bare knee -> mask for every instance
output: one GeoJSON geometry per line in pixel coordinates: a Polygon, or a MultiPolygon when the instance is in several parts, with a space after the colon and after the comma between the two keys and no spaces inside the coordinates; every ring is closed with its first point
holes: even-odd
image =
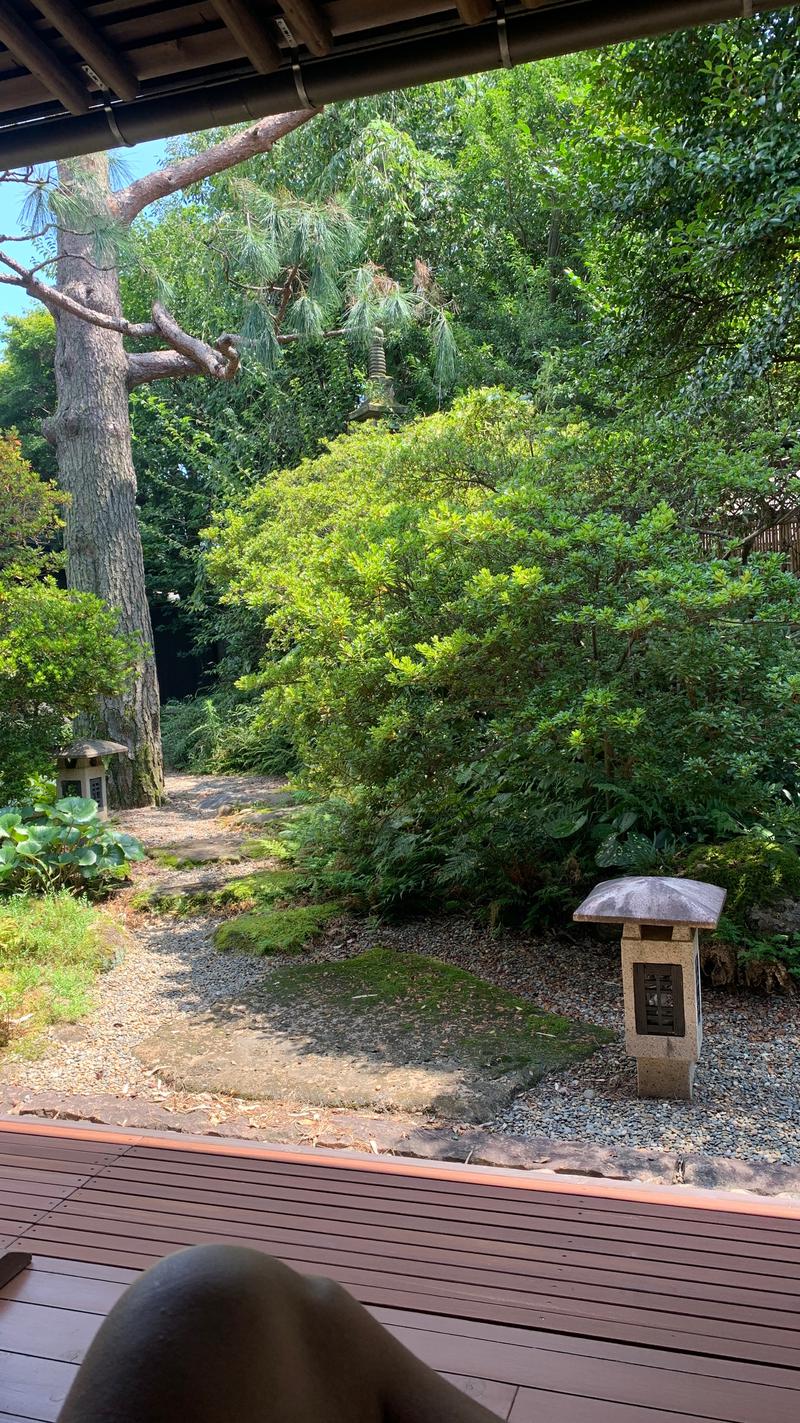
{"type": "Polygon", "coordinates": [[[132,1289],[130,1303],[143,1306],[197,1329],[205,1318],[212,1329],[223,1322],[227,1330],[269,1324],[270,1316],[296,1312],[303,1307],[306,1289],[304,1280],[279,1261],[257,1251],[237,1246],[209,1244],[193,1247],[166,1257],[150,1269],[132,1289]]]}

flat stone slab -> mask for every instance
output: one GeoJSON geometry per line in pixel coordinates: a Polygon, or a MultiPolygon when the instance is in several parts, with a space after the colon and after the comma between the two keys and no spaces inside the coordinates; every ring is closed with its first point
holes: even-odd
{"type": "Polygon", "coordinates": [[[182,1024],[166,1026],[139,1045],[135,1053],[146,1066],[158,1069],[160,1076],[179,1091],[216,1093],[259,1100],[277,1100],[317,1106],[363,1108],[382,1111],[434,1112],[449,1117],[486,1115],[509,1099],[522,1083],[503,1079],[490,1083],[470,1082],[462,1067],[453,1060],[423,1066],[386,1064],[353,1054],[313,1052],[303,1035],[273,1035],[252,1021],[236,1028],[207,1014],[182,1024]]]}
{"type": "Polygon", "coordinates": [[[243,858],[241,846],[241,841],[229,836],[221,836],[191,839],[179,842],[160,844],[152,849],[157,859],[170,855],[181,861],[196,864],[223,862],[238,862],[243,858]]]}
{"type": "Polygon", "coordinates": [[[464,971],[427,958],[377,948],[353,959],[290,965],[266,974],[262,986],[236,1003],[222,1003],[201,1015],[167,1022],[135,1049],[141,1061],[180,1091],[217,1093],[254,1099],[294,1101],[316,1106],[434,1114],[442,1120],[483,1121],[547,1072],[585,1056],[609,1036],[600,1029],[548,1015],[464,971]]]}
{"type": "MultiPolygon", "coordinates": [[[[681,1157],[674,1152],[660,1152],[620,1146],[612,1148],[540,1137],[528,1138],[476,1129],[463,1130],[425,1125],[410,1127],[390,1118],[336,1114],[315,1130],[314,1144],[323,1149],[351,1149],[446,1162],[465,1162],[504,1169],[608,1180],[682,1186],[776,1197],[795,1205],[800,1199],[800,1167],[699,1156],[681,1157]]],[[[61,1092],[36,1093],[0,1084],[0,1115],[30,1119],[93,1123],[275,1143],[309,1142],[308,1127],[294,1119],[266,1135],[240,1115],[213,1122],[209,1110],[168,1112],[155,1103],[113,1097],[107,1094],[65,1097],[61,1092]]]]}

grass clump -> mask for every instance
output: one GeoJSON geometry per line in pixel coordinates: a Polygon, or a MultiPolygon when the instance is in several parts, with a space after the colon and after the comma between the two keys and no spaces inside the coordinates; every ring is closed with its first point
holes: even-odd
{"type": "Polygon", "coordinates": [[[121,934],[114,922],[85,899],[64,890],[39,896],[22,894],[0,902],[0,1047],[17,1046],[50,1024],[75,1022],[92,1007],[92,988],[99,974],[112,964],[121,934]]]}
{"type": "Polygon", "coordinates": [[[221,951],[239,951],[259,956],[263,955],[300,952],[320,931],[323,926],[337,911],[337,905],[312,904],[290,908],[267,908],[239,915],[219,926],[214,935],[214,944],[221,951]]]}

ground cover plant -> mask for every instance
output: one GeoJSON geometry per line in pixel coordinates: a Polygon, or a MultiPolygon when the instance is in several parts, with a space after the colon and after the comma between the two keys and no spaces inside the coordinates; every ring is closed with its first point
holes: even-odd
{"type": "Polygon", "coordinates": [[[75,1022],[91,1010],[93,997],[92,990],[100,973],[110,967],[123,942],[118,925],[86,899],[64,889],[40,895],[19,894],[0,900],[0,1047],[22,1052],[35,1051],[37,1033],[49,1025],[75,1022]]]}
{"type": "Polygon", "coordinates": [[[131,864],[145,858],[145,852],[136,838],[118,830],[100,818],[97,802],[81,797],[57,798],[54,784],[44,782],[40,784],[40,794],[33,803],[9,807],[0,811],[0,893],[29,889],[42,891],[60,888],[82,888],[96,895],[102,894],[113,880],[125,877],[131,864]]]}

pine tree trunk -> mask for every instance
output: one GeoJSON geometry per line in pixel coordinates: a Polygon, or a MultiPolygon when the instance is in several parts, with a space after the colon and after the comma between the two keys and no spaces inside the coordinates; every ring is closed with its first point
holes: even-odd
{"type": "MultiPolygon", "coordinates": [[[[153,636],[145,586],[142,547],[136,508],[136,478],[132,455],[126,358],[122,336],[58,311],[55,373],[58,405],[47,432],[56,448],[60,482],[71,498],[66,517],[67,580],[70,587],[98,595],[119,612],[120,630],[136,635],[143,648],[132,687],[120,697],[101,699],[96,730],[103,736],[129,744],[133,759],[113,757],[109,770],[114,803],[122,807],[152,804],[162,796],[163,784],[158,685],[153,652],[153,636]]],[[[94,238],[88,233],[62,231],[59,236],[58,289],[105,313],[122,314],[116,267],[97,264],[94,238]]],[[[107,191],[107,160],[103,154],[79,161],[103,191],[107,191]]],[[[75,163],[58,165],[61,184],[66,187],[77,170],[75,163]]]]}

